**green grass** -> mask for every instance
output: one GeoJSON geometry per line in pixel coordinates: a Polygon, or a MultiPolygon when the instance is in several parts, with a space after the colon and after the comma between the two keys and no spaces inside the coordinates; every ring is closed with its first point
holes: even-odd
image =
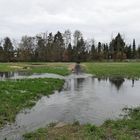
{"type": "MultiPolygon", "coordinates": [[[[140,77],[140,62],[103,62],[92,62],[88,63],[82,63],[83,66],[85,70],[85,72],[93,74],[99,77],[102,76],[121,76],[130,78],[135,77],[140,77]]],[[[15,71],[28,71],[32,73],[52,73],[59,74],[64,76],[70,74],[70,67],[75,63],[48,63],[34,62],[31,62],[27,63],[0,63],[0,72],[15,71]]]]}
{"type": "Polygon", "coordinates": [[[23,136],[25,140],[33,140],[37,139],[44,140],[48,139],[51,140],[139,140],[140,138],[140,108],[136,108],[134,109],[125,109],[126,112],[127,110],[127,116],[126,116],[122,119],[114,121],[110,120],[106,121],[103,125],[98,127],[94,125],[89,124],[85,125],[80,125],[77,123],[71,124],[73,125],[68,124],[62,127],[58,128],[53,126],[51,127],[43,128],[31,133],[26,134],[23,136]]]}
{"type": "Polygon", "coordinates": [[[115,76],[125,77],[127,78],[140,77],[140,63],[138,62],[133,62],[127,63],[123,62],[117,63],[96,63],[92,62],[94,63],[84,63],[82,64],[85,69],[86,72],[94,75],[99,77],[108,76],[112,76],[110,77],[115,76]]]}
{"type": "Polygon", "coordinates": [[[70,74],[70,72],[67,67],[66,65],[58,65],[52,66],[54,65],[47,65],[49,66],[43,65],[45,66],[30,66],[31,70],[29,70],[33,73],[53,73],[65,76],[70,74]]]}
{"type": "MultiPolygon", "coordinates": [[[[0,81],[0,127],[1,127],[8,122],[13,122],[17,113],[21,110],[27,107],[33,106],[38,99],[39,98],[43,95],[48,95],[53,92],[53,90],[60,88],[63,84],[65,82],[61,80],[51,79],[24,79],[26,80],[8,81],[0,81]]],[[[32,73],[52,73],[56,74],[65,75],[63,76],[70,74],[69,65],[71,65],[71,63],[48,63],[30,62],[28,63],[0,63],[0,72],[4,72],[25,71],[32,73]]]]}
{"type": "MultiPolygon", "coordinates": [[[[27,107],[33,106],[38,99],[39,98],[44,95],[48,95],[53,92],[53,90],[60,88],[63,84],[64,82],[63,80],[49,79],[24,79],[26,80],[22,80],[12,81],[13,80],[5,81],[0,81],[0,104],[1,102],[0,109],[0,127],[1,127],[8,122],[13,122],[17,113],[21,110],[27,107]]],[[[53,73],[62,75],[66,75],[70,74],[69,65],[72,63],[40,63],[36,62],[34,63],[0,63],[0,72],[19,71],[26,71],[32,73],[53,73]]]]}
{"type": "Polygon", "coordinates": [[[28,71],[32,73],[52,73],[62,75],[64,76],[70,74],[69,66],[73,63],[44,63],[34,62],[34,63],[29,62],[27,63],[0,63],[0,72],[4,72],[17,71],[28,71]]]}
{"type": "Polygon", "coordinates": [[[4,63],[0,63],[0,72],[8,72],[12,70],[13,71],[14,71],[14,67],[13,69],[11,68],[10,67],[8,64],[4,63]]]}
{"type": "Polygon", "coordinates": [[[44,95],[46,96],[52,94],[54,90],[58,90],[63,87],[61,86],[65,83],[64,82],[63,80],[55,79],[49,79],[45,78],[43,79],[39,78],[41,79],[33,79],[15,80],[17,81],[12,80],[4,81],[0,81],[0,127],[4,126],[7,122],[13,122],[15,119],[17,113],[19,113],[19,111],[27,107],[32,107],[34,104],[35,106],[36,101],[42,97],[44,95]]]}

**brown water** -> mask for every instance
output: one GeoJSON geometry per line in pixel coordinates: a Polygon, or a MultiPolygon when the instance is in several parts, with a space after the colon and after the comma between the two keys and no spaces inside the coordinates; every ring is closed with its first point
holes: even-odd
{"type": "MultiPolygon", "coordinates": [[[[92,123],[97,125],[101,125],[105,120],[110,119],[117,119],[122,112],[122,108],[126,107],[134,107],[140,105],[140,80],[131,80],[120,78],[111,78],[99,79],[87,74],[82,74],[80,75],[71,75],[67,77],[63,77],[66,81],[63,90],[60,92],[56,91],[55,94],[51,95],[48,97],[42,97],[32,109],[22,112],[17,115],[15,124],[10,125],[6,127],[0,131],[0,140],[6,138],[9,140],[16,140],[21,139],[21,135],[28,132],[38,129],[36,128],[44,127],[48,124],[52,122],[69,122],[71,123],[78,120],[81,124],[88,123],[92,123]]],[[[54,78],[58,78],[58,75],[50,75],[54,78]]],[[[35,75],[38,77],[40,75],[35,75]]],[[[43,77],[43,74],[40,76],[43,77]]],[[[47,74],[46,75],[47,78],[47,74]]]]}

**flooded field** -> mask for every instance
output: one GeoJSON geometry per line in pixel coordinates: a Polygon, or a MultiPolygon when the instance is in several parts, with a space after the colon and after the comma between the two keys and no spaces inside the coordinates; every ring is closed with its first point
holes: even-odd
{"type": "Polygon", "coordinates": [[[47,97],[42,97],[33,108],[25,110],[18,114],[16,118],[16,122],[14,124],[5,126],[0,132],[0,139],[5,138],[9,140],[16,139],[16,140],[21,139],[21,135],[27,132],[32,131],[41,127],[45,127],[48,124],[54,122],[66,122],[71,123],[78,120],[81,124],[90,123],[98,125],[101,125],[105,120],[110,119],[116,119],[120,117],[121,111],[124,107],[134,107],[140,105],[140,81],[132,79],[125,79],[120,77],[116,78],[96,78],[91,75],[87,74],[83,74],[77,75],[73,74],[69,76],[65,77],[57,75],[51,74],[47,74],[21,75],[17,74],[7,78],[17,79],[21,76],[30,78],[39,77],[44,78],[42,77],[57,78],[61,78],[65,79],[65,83],[64,87],[62,91],[56,91],[55,94],[51,95],[47,97]]]}
{"type": "Polygon", "coordinates": [[[0,80],[2,80],[15,79],[15,80],[18,79],[23,79],[28,78],[26,79],[30,78],[28,79],[39,78],[52,78],[65,79],[64,77],[56,74],[48,73],[44,73],[40,74],[36,73],[33,74],[29,72],[0,72],[0,80]]]}

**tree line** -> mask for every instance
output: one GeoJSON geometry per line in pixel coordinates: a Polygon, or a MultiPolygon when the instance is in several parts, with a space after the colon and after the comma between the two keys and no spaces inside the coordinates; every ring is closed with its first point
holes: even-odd
{"type": "Polygon", "coordinates": [[[111,39],[110,43],[105,43],[99,42],[96,44],[94,40],[95,39],[92,39],[88,41],[84,39],[82,33],[78,30],[75,31],[72,36],[71,31],[67,30],[63,33],[62,34],[59,30],[56,34],[50,33],[45,33],[37,35],[33,37],[29,36],[23,36],[20,41],[20,42],[13,41],[8,37],[6,37],[0,41],[0,62],[30,62],[34,61],[35,62],[39,61],[46,62],[71,62],[92,61],[100,61],[104,60],[121,61],[127,59],[140,59],[140,45],[136,47],[136,43],[134,38],[132,44],[127,44],[120,33],[118,33],[116,37],[111,39]]]}

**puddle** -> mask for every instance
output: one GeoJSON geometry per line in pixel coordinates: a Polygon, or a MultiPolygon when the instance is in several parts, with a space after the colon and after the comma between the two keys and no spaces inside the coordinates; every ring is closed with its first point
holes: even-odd
{"type": "MultiPolygon", "coordinates": [[[[87,74],[75,75],[74,74],[64,78],[66,81],[63,90],[60,92],[56,91],[55,94],[51,95],[48,97],[42,97],[32,109],[22,112],[17,115],[15,124],[10,125],[5,127],[4,129],[0,131],[0,139],[4,139],[5,137],[9,140],[20,140],[22,134],[35,130],[39,128],[44,127],[48,124],[52,122],[66,122],[71,123],[77,120],[82,124],[87,123],[92,123],[97,125],[101,125],[105,120],[110,119],[117,119],[121,113],[122,108],[126,107],[136,106],[140,105],[140,80],[130,80],[122,78],[104,78],[104,79],[92,77],[92,76],[87,74]]],[[[42,77],[44,76],[42,73],[42,77]]],[[[31,77],[36,75],[32,75],[31,77]]]]}
{"type": "Polygon", "coordinates": [[[26,79],[30,78],[29,79],[33,78],[31,79],[36,78],[54,78],[61,79],[65,79],[65,77],[57,74],[47,73],[41,73],[43,74],[39,73],[35,73],[33,74],[29,72],[0,72],[0,80],[16,79],[23,79],[28,78],[26,79]]]}
{"type": "Polygon", "coordinates": [[[0,80],[4,80],[12,78],[21,77],[28,76],[32,74],[28,72],[0,72],[0,80]]]}

